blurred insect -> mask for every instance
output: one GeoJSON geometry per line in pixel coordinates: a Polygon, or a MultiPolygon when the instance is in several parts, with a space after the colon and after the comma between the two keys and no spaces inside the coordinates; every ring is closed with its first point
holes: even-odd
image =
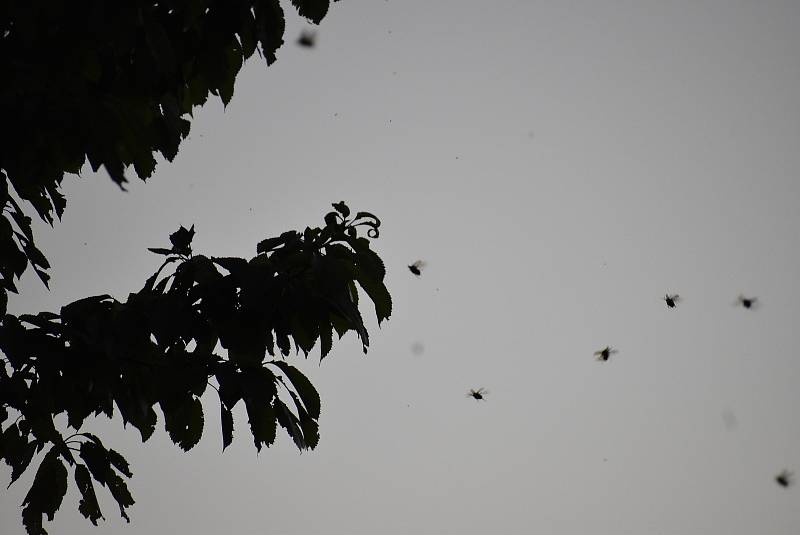
{"type": "Polygon", "coordinates": [[[676,303],[680,301],[680,296],[677,294],[669,295],[671,294],[666,294],[664,298],[664,300],[669,308],[675,308],[676,304],[676,303]]]}
{"type": "Polygon", "coordinates": [[[315,45],[316,33],[312,31],[303,30],[297,40],[297,44],[303,47],[309,48],[313,48],[315,45]]]}
{"type": "Polygon", "coordinates": [[[477,400],[484,400],[486,395],[489,393],[486,389],[481,387],[476,390],[472,389],[467,393],[467,397],[471,397],[477,400]]]}
{"type": "Polygon", "coordinates": [[[740,305],[747,309],[756,308],[758,300],[757,297],[752,297],[748,298],[740,294],[737,299],[735,304],[740,305]]]}
{"type": "Polygon", "coordinates": [[[781,486],[785,488],[791,485],[793,476],[792,471],[784,470],[775,477],[775,481],[781,486]]]}
{"type": "Polygon", "coordinates": [[[408,266],[408,268],[414,275],[419,276],[421,275],[421,270],[425,267],[426,263],[422,260],[418,260],[412,264],[408,266]]]}
{"type": "Polygon", "coordinates": [[[596,360],[605,362],[609,360],[610,356],[617,353],[618,351],[614,349],[609,346],[607,346],[600,350],[594,352],[594,357],[595,355],[596,360]]]}

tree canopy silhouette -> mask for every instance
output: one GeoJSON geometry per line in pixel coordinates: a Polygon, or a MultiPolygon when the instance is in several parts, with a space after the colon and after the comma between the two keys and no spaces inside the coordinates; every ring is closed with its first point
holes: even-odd
{"type": "MultiPolygon", "coordinates": [[[[276,60],[276,52],[283,43],[285,20],[280,0],[148,0],[120,3],[95,0],[76,2],[53,0],[45,2],[1,2],[0,7],[0,112],[7,135],[0,144],[0,276],[0,316],[6,311],[7,291],[16,292],[15,282],[30,265],[47,285],[49,264],[34,242],[30,219],[23,209],[24,202],[30,203],[40,218],[51,224],[64,213],[66,201],[59,188],[66,173],[78,173],[87,160],[95,172],[102,166],[122,189],[130,167],[143,180],[153,175],[157,153],[170,161],[176,156],[181,141],[189,135],[193,107],[204,104],[210,95],[217,95],[226,105],[232,99],[235,79],[245,60],[257,52],[270,64],[276,60]]],[[[317,25],[328,12],[330,0],[290,0],[299,14],[317,25]]]]}
{"type": "Polygon", "coordinates": [[[94,482],[107,487],[127,520],[126,509],[134,503],[122,476],[132,477],[126,460],[83,426],[91,415],[120,416],[140,432],[143,443],[153,435],[157,422],[156,406],[162,411],[164,428],[174,443],[186,451],[199,443],[205,422],[200,398],[210,384],[218,392],[224,449],[233,441],[233,408],[241,401],[247,412],[250,433],[258,450],[275,442],[277,425],[283,427],[299,449],[314,448],[319,440],[320,397],[310,381],[299,370],[281,359],[294,349],[308,356],[318,341],[321,359],[331,351],[334,331],[340,337],[355,330],[366,354],[370,339],[358,306],[360,287],[373,303],[378,323],[391,316],[392,301],[384,284],[385,268],[380,258],[370,247],[370,238],[378,237],[379,219],[363,211],[352,217],[343,201],[325,216],[325,227],[287,232],[259,243],[253,259],[208,257],[191,253],[193,231],[182,227],[170,236],[171,247],[150,249],[165,258],[160,268],[123,302],[106,295],[88,297],[64,306],[59,313],[44,312],[34,315],[6,315],[0,327],[0,350],[5,356],[0,367],[0,422],[6,425],[0,437],[0,456],[12,469],[12,483],[20,477],[37,453],[47,450],[23,504],[22,521],[30,534],[44,534],[43,515],[51,521],[67,490],[69,467],[81,496],[79,511],[95,524],[103,517],[98,505],[94,482]],[[70,435],[58,429],[56,417],[65,413],[70,435]],[[360,227],[366,227],[367,237],[359,234],[360,227]],[[165,276],[163,272],[174,265],[175,270],[165,276]]]}
{"type": "MultiPolygon", "coordinates": [[[[352,215],[344,202],[335,203],[323,227],[287,232],[259,243],[252,259],[194,255],[191,244],[195,229],[180,228],[170,236],[170,246],[149,249],[165,259],[156,272],[123,302],[108,295],[88,297],[62,307],[60,311],[17,316],[7,313],[8,296],[29,265],[47,286],[50,264],[35,244],[28,204],[50,226],[64,213],[66,201],[60,190],[65,174],[78,173],[87,160],[95,172],[102,167],[123,190],[131,168],[143,181],[154,173],[157,155],[172,161],[190,130],[192,110],[216,94],[226,106],[232,97],[235,79],[244,61],[256,52],[271,65],[282,42],[286,22],[280,0],[154,0],[120,4],[91,0],[78,3],[56,0],[48,2],[0,3],[0,112],[7,135],[0,144],[0,457],[10,468],[13,485],[40,455],[41,461],[22,505],[22,521],[29,535],[45,535],[44,518],[52,520],[66,493],[71,475],[81,497],[77,510],[94,524],[104,518],[97,501],[97,484],[108,489],[124,518],[134,501],[125,482],[133,475],[126,459],[85,426],[92,416],[118,416],[138,430],[144,443],[154,434],[160,409],[164,428],[173,442],[186,451],[199,442],[205,418],[200,400],[209,385],[218,392],[224,450],[234,439],[233,407],[242,402],[256,449],[273,444],[279,424],[300,450],[317,446],[321,399],[306,375],[282,359],[293,350],[307,355],[317,346],[323,359],[332,349],[333,336],[355,331],[366,353],[370,339],[359,309],[360,290],[373,302],[379,324],[391,314],[391,298],[384,284],[385,265],[369,245],[379,235],[379,218],[365,211],[352,215]]],[[[327,14],[330,0],[290,0],[299,14],[316,24],[327,14]]]]}

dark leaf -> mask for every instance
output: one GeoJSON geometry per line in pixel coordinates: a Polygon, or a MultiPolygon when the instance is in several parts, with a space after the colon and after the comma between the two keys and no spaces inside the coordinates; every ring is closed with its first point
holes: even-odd
{"type": "Polygon", "coordinates": [[[22,504],[23,508],[22,516],[24,525],[29,534],[41,534],[46,533],[42,525],[42,516],[46,515],[48,520],[52,520],[62,501],[67,489],[67,471],[60,459],[55,448],[51,448],[45,456],[36,473],[33,483],[22,504]]]}
{"type": "Polygon", "coordinates": [[[90,471],[94,479],[104,486],[107,484],[108,474],[112,472],[109,458],[108,458],[106,449],[99,443],[92,441],[82,442],[80,449],[80,456],[90,471]]]}
{"type": "Polygon", "coordinates": [[[269,66],[276,60],[275,52],[283,43],[283,36],[285,29],[285,22],[284,13],[279,0],[267,0],[254,6],[254,12],[258,29],[257,35],[261,46],[263,56],[269,66]]]}
{"type": "Polygon", "coordinates": [[[195,234],[194,225],[188,230],[181,225],[178,230],[170,235],[170,241],[172,244],[174,253],[185,255],[190,255],[192,251],[191,248],[191,243],[195,234]]]}
{"type": "Polygon", "coordinates": [[[338,212],[345,218],[347,218],[350,214],[350,210],[347,206],[344,201],[340,201],[340,202],[332,204],[333,208],[338,212]]]}
{"type": "Polygon", "coordinates": [[[262,253],[271,251],[284,243],[283,239],[279,237],[275,238],[269,238],[262,241],[258,243],[257,248],[257,253],[262,253]]]}
{"type": "Polygon", "coordinates": [[[108,449],[108,457],[111,464],[113,466],[121,473],[125,475],[126,477],[131,478],[132,476],[128,463],[124,457],[113,449],[108,449]]]}
{"type": "MultiPolygon", "coordinates": [[[[11,216],[14,220],[20,230],[31,244],[34,240],[31,227],[32,219],[24,214],[20,208],[14,200],[10,198],[11,203],[14,208],[10,213],[11,216]]],[[[5,201],[1,204],[4,205],[5,201]]]]}
{"type": "Polygon", "coordinates": [[[125,483],[112,468],[119,462],[123,467],[128,465],[124,461],[120,463],[120,459],[116,457],[114,465],[110,454],[92,434],[93,440],[81,443],[80,455],[95,480],[102,485],[107,486],[112,495],[118,504],[121,516],[129,522],[125,509],[135,503],[129,492],[125,483]]]}
{"type": "Polygon", "coordinates": [[[290,231],[282,234],[279,237],[262,240],[257,246],[257,253],[262,253],[271,251],[282,245],[285,245],[295,241],[298,239],[298,233],[295,231],[290,231]]]}
{"type": "Polygon", "coordinates": [[[165,420],[165,428],[173,442],[186,451],[195,446],[199,441],[202,435],[204,421],[202,408],[202,404],[198,398],[192,398],[175,407],[169,407],[162,404],[165,420]]]}
{"type": "Polygon", "coordinates": [[[59,319],[59,316],[49,312],[40,312],[36,315],[23,314],[18,316],[20,321],[38,327],[49,334],[57,335],[62,331],[60,323],[53,321],[59,319]]]}
{"type": "Polygon", "coordinates": [[[324,218],[327,227],[335,227],[339,225],[341,216],[335,212],[329,212],[324,218]]]}
{"type": "Polygon", "coordinates": [[[382,282],[377,282],[375,279],[364,276],[360,272],[357,280],[359,284],[366,292],[374,304],[379,325],[384,320],[390,317],[392,310],[392,302],[390,294],[382,282]]]}
{"type": "Polygon", "coordinates": [[[320,320],[318,328],[320,339],[321,349],[320,360],[324,359],[329,353],[332,348],[332,327],[330,321],[326,318],[321,320],[320,320]]]}
{"type": "Polygon", "coordinates": [[[326,14],[329,8],[330,0],[292,0],[292,4],[297,8],[299,15],[309,19],[316,24],[319,24],[326,14]]]}
{"type": "Polygon", "coordinates": [[[60,219],[63,215],[64,210],[66,205],[66,201],[64,196],[59,192],[58,188],[58,184],[51,184],[46,184],[45,189],[47,193],[50,198],[52,205],[55,209],[57,217],[60,219]]]}
{"type": "Polygon", "coordinates": [[[278,422],[287,432],[293,440],[298,449],[306,449],[307,447],[298,418],[292,413],[280,399],[276,398],[275,401],[275,412],[278,422]]]}
{"type": "Polygon", "coordinates": [[[97,499],[93,483],[89,471],[85,465],[77,464],[74,475],[76,484],[81,495],[79,503],[79,512],[96,526],[99,525],[97,521],[104,518],[101,512],[97,499]]]}
{"type": "Polygon", "coordinates": [[[24,445],[25,446],[19,451],[19,455],[11,459],[6,460],[12,467],[12,472],[10,480],[9,487],[21,476],[30,464],[37,450],[37,444],[34,440],[24,445]],[[9,463],[9,460],[13,461],[9,463]]]}
{"type": "Polygon", "coordinates": [[[227,271],[232,274],[239,274],[243,272],[247,268],[248,264],[246,260],[241,258],[222,258],[212,257],[211,260],[218,265],[227,271]]]}
{"type": "Polygon", "coordinates": [[[34,270],[44,285],[49,289],[49,282],[50,276],[45,272],[39,269],[34,268],[34,270]]]}
{"type": "Polygon", "coordinates": [[[29,259],[32,264],[41,268],[46,269],[50,268],[50,264],[45,257],[38,248],[35,247],[32,243],[28,243],[24,248],[25,252],[29,259]]]}
{"type": "Polygon", "coordinates": [[[130,519],[126,512],[126,508],[133,506],[135,502],[130,493],[123,479],[119,477],[116,473],[110,473],[107,482],[109,490],[116,501],[119,507],[121,517],[130,523],[130,519]]]}
{"type": "Polygon", "coordinates": [[[262,446],[271,446],[274,442],[276,435],[276,419],[274,410],[270,403],[258,402],[246,399],[246,407],[250,426],[256,449],[260,452],[262,446]]]}
{"type": "Polygon", "coordinates": [[[158,248],[148,248],[148,251],[161,255],[170,255],[174,254],[172,249],[158,248]]]}
{"type": "Polygon", "coordinates": [[[307,449],[314,449],[317,445],[319,441],[319,430],[317,420],[309,415],[304,406],[296,394],[290,391],[290,394],[297,410],[297,422],[303,434],[303,441],[307,449]]]}
{"type": "Polygon", "coordinates": [[[319,419],[321,404],[319,394],[307,377],[294,367],[283,361],[274,360],[270,363],[281,369],[287,377],[299,395],[305,408],[313,419],[319,419]]]}
{"type": "Polygon", "coordinates": [[[220,403],[221,413],[221,420],[223,439],[223,450],[231,444],[233,439],[233,419],[231,410],[225,407],[224,403],[220,403]]]}

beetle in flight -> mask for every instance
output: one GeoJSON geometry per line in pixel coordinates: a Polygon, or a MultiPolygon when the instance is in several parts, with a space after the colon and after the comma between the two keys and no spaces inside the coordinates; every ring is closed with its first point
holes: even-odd
{"type": "Polygon", "coordinates": [[[425,262],[421,260],[418,260],[412,264],[408,266],[408,269],[415,275],[419,277],[421,273],[422,268],[426,265],[425,262]]]}
{"type": "Polygon", "coordinates": [[[675,308],[676,304],[680,300],[680,296],[677,294],[666,294],[664,298],[664,300],[669,308],[675,308]]]}
{"type": "Polygon", "coordinates": [[[297,40],[297,44],[303,47],[309,48],[313,48],[315,46],[315,42],[316,34],[312,31],[304,30],[298,38],[297,40]]]}
{"type": "Polygon", "coordinates": [[[614,349],[609,346],[607,346],[600,350],[594,352],[594,357],[595,355],[596,360],[603,361],[603,362],[608,361],[611,355],[617,353],[618,351],[614,349]]]}
{"type": "Polygon", "coordinates": [[[489,393],[486,389],[481,387],[476,390],[472,389],[467,393],[467,397],[471,397],[477,400],[484,400],[486,395],[489,393]]]}
{"type": "Polygon", "coordinates": [[[743,295],[739,295],[735,304],[740,305],[747,309],[755,308],[757,305],[757,301],[758,301],[757,297],[744,297],[743,295]]]}
{"type": "Polygon", "coordinates": [[[779,485],[783,487],[789,487],[792,483],[792,479],[793,473],[787,470],[784,470],[775,476],[775,480],[779,485]]]}

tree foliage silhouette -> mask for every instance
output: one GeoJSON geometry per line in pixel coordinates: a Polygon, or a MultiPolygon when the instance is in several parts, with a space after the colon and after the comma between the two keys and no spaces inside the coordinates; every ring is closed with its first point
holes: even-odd
{"type": "MultiPolygon", "coordinates": [[[[283,43],[285,20],[280,0],[148,0],[124,2],[51,0],[47,2],[1,2],[0,9],[0,115],[6,135],[0,147],[0,317],[6,311],[8,292],[16,292],[15,282],[30,265],[47,285],[49,263],[35,245],[29,216],[23,211],[24,203],[30,203],[40,218],[52,225],[64,212],[66,202],[60,187],[65,173],[79,173],[87,159],[93,170],[104,167],[114,181],[123,189],[130,167],[143,180],[152,176],[158,154],[170,161],[176,156],[181,141],[189,135],[192,108],[204,104],[210,95],[218,95],[226,105],[232,99],[235,79],[245,60],[257,52],[270,64],[276,60],[276,52],[283,43]]],[[[327,13],[330,0],[290,0],[300,15],[317,24],[327,13]]]]}
{"type": "Polygon", "coordinates": [[[153,435],[158,420],[156,406],[162,411],[164,428],[173,442],[186,451],[199,443],[205,423],[200,398],[210,384],[218,393],[221,414],[223,449],[232,443],[234,426],[232,411],[238,402],[243,402],[256,449],[273,444],[279,424],[301,450],[317,446],[320,398],[312,384],[299,370],[281,359],[294,349],[308,356],[318,341],[322,359],[331,351],[334,331],[340,338],[350,330],[358,334],[365,354],[370,341],[358,305],[360,287],[374,304],[378,324],[389,317],[393,303],[384,284],[385,268],[380,258],[370,247],[370,238],[378,237],[379,219],[363,211],[352,217],[343,201],[325,216],[325,227],[287,232],[259,243],[253,259],[193,256],[190,243],[195,232],[182,227],[170,236],[172,247],[150,249],[165,258],[159,269],[122,303],[107,295],[84,298],[63,307],[59,313],[43,312],[36,315],[6,315],[0,327],[0,350],[5,356],[0,369],[0,422],[7,424],[0,437],[0,456],[12,469],[12,483],[21,476],[37,453],[47,450],[23,504],[22,520],[29,534],[45,534],[42,517],[52,520],[67,490],[70,469],[80,494],[79,511],[96,525],[103,516],[98,505],[95,483],[108,488],[123,516],[134,501],[124,481],[132,475],[126,460],[83,426],[91,415],[119,416],[138,430],[144,443],[153,435]],[[58,429],[56,417],[65,413],[70,435],[58,429]],[[162,274],[174,265],[174,272],[162,274]]]}
{"type": "MultiPolygon", "coordinates": [[[[97,500],[97,484],[108,489],[124,518],[134,501],[125,482],[133,474],[125,458],[84,427],[91,416],[117,415],[140,432],[143,443],[151,437],[158,423],[157,408],[170,439],[186,451],[201,439],[205,420],[200,399],[209,385],[219,396],[224,450],[233,441],[233,408],[243,403],[256,449],[273,444],[279,424],[301,450],[317,446],[320,397],[303,373],[282,359],[293,350],[307,354],[317,345],[323,359],[332,349],[333,336],[355,331],[366,351],[370,340],[357,304],[360,290],[373,302],[379,324],[391,314],[391,298],[385,286],[383,262],[370,247],[370,239],[378,237],[379,218],[363,211],[352,217],[346,204],[336,202],[323,227],[290,232],[259,242],[255,258],[219,258],[192,254],[193,229],[181,228],[170,236],[171,246],[149,250],[165,258],[157,272],[123,302],[106,295],[84,298],[53,312],[17,316],[7,313],[8,296],[29,265],[47,286],[50,264],[35,244],[28,204],[50,226],[64,214],[66,201],[60,189],[65,174],[78,173],[87,160],[94,171],[103,168],[123,190],[131,170],[143,180],[153,175],[158,155],[171,162],[190,130],[192,110],[214,95],[229,104],[241,65],[256,52],[271,65],[282,42],[286,23],[280,0],[153,0],[119,4],[91,0],[78,3],[56,0],[44,3],[0,3],[0,112],[7,135],[0,147],[0,458],[11,467],[11,484],[20,478],[38,456],[42,458],[22,506],[22,521],[29,534],[46,534],[44,519],[53,520],[72,478],[80,494],[79,512],[96,525],[103,516],[97,500]]],[[[317,25],[327,13],[330,0],[290,0],[299,14],[317,25]]]]}

